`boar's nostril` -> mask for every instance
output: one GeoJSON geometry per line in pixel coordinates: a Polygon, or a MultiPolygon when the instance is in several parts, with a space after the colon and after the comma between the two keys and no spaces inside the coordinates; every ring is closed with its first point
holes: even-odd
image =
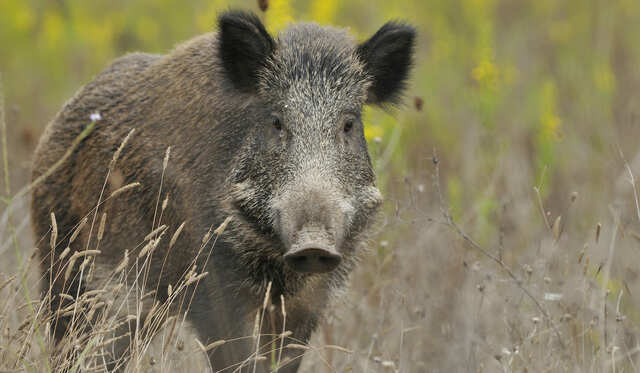
{"type": "Polygon", "coordinates": [[[342,260],[342,256],[338,253],[331,249],[323,249],[315,247],[308,247],[306,248],[294,249],[285,254],[284,258],[288,265],[298,272],[307,273],[322,273],[331,271],[337,267],[342,260]]]}

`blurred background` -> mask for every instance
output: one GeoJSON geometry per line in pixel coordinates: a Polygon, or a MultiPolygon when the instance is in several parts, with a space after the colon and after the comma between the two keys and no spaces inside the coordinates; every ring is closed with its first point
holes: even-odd
{"type": "MultiPolygon", "coordinates": [[[[274,35],[291,21],[309,21],[349,28],[358,40],[364,40],[388,20],[401,19],[416,26],[419,34],[414,71],[403,107],[365,110],[366,135],[386,202],[380,229],[344,297],[338,299],[312,341],[315,346],[340,345],[350,352],[317,347],[305,357],[305,371],[491,372],[496,371],[638,371],[640,307],[640,211],[637,206],[634,175],[640,175],[640,2],[636,0],[397,0],[357,0],[339,1],[263,0],[269,8],[262,13],[256,0],[100,0],[0,0],[0,78],[4,92],[9,177],[2,180],[3,202],[18,205],[12,216],[19,228],[29,203],[8,199],[29,182],[30,158],[42,131],[67,99],[108,65],[112,59],[132,50],[165,54],[182,41],[214,29],[218,12],[236,7],[257,12],[274,35]]],[[[0,282],[11,274],[11,265],[21,256],[17,250],[0,248],[0,282]]],[[[33,245],[28,224],[17,232],[25,251],[33,245]]]]}

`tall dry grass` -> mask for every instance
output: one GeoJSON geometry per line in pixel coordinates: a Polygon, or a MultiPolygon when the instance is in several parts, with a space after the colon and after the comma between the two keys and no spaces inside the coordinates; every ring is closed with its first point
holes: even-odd
{"type": "MultiPolygon", "coordinates": [[[[14,202],[27,197],[31,190],[60,167],[85,137],[89,136],[100,116],[96,114],[63,156],[48,170],[5,201],[7,205],[3,218],[7,227],[1,239],[13,246],[17,268],[6,274],[3,266],[0,291],[7,292],[0,302],[0,327],[4,332],[0,340],[0,371],[85,372],[99,372],[113,369],[126,372],[158,372],[185,369],[189,371],[213,370],[206,355],[223,345],[247,339],[253,340],[255,351],[240,363],[215,370],[219,372],[256,371],[258,364],[267,363],[275,372],[291,363],[291,358],[282,358],[285,349],[305,351],[313,349],[306,342],[295,340],[286,328],[286,318],[282,330],[269,333],[267,325],[273,311],[270,292],[271,283],[267,288],[261,308],[256,311],[253,334],[228,340],[220,340],[205,344],[198,340],[187,320],[196,287],[208,274],[206,268],[217,241],[231,221],[230,217],[217,227],[211,227],[203,237],[196,255],[178,282],[167,289],[168,298],[164,301],[157,299],[158,285],[148,281],[151,259],[161,243],[171,249],[183,230],[186,222],[170,233],[163,221],[163,214],[170,201],[168,195],[162,200],[164,174],[169,166],[170,146],[166,149],[151,231],[139,242],[124,250],[123,256],[106,278],[94,278],[95,258],[102,254],[101,245],[110,211],[102,211],[106,202],[140,186],[138,182],[129,183],[104,196],[106,185],[122,151],[134,130],[125,137],[107,167],[103,189],[96,202],[68,233],[59,231],[55,213],[51,211],[48,241],[43,237],[36,238],[36,246],[43,246],[44,250],[32,249],[26,253],[21,246],[12,216],[16,210],[14,202]],[[119,355],[117,345],[123,341],[127,343],[126,355],[119,355]],[[70,248],[82,234],[87,242],[80,242],[81,249],[70,248]],[[44,268],[44,258],[39,254],[49,252],[50,268],[44,268]],[[53,283],[63,283],[61,293],[53,293],[53,283]],[[85,282],[87,291],[79,292],[85,282]]],[[[348,352],[347,348],[324,344],[324,349],[348,352]]],[[[281,297],[281,312],[286,316],[286,300],[281,297]]],[[[4,145],[6,123],[0,115],[4,145]]]]}
{"type": "MultiPolygon", "coordinates": [[[[301,371],[392,371],[396,372],[435,371],[553,371],[598,372],[637,371],[638,339],[636,298],[637,278],[620,272],[628,261],[637,262],[640,217],[634,171],[640,169],[640,156],[628,163],[621,154],[618,169],[612,169],[611,200],[593,200],[568,189],[560,206],[546,206],[541,195],[542,184],[531,185],[527,193],[506,188],[505,192],[527,196],[520,199],[506,200],[502,207],[500,236],[489,239],[495,246],[484,246],[464,229],[474,214],[454,220],[442,190],[441,165],[448,161],[434,154],[424,162],[422,176],[391,183],[380,238],[371,241],[371,251],[355,272],[351,286],[334,303],[310,344],[283,344],[288,330],[264,335],[263,323],[269,312],[268,291],[262,308],[257,312],[253,336],[256,352],[244,362],[248,366],[266,358],[276,370],[284,348],[304,350],[305,356],[301,371]],[[600,221],[583,226],[579,214],[600,204],[609,212],[600,221]],[[508,246],[515,243],[526,248],[518,253],[508,246]],[[522,221],[533,212],[539,219],[522,221]]],[[[168,201],[157,195],[157,222],[144,241],[136,244],[140,254],[132,255],[126,250],[118,267],[100,287],[83,294],[62,294],[59,309],[50,309],[52,293],[41,292],[40,283],[50,283],[53,278],[43,278],[37,253],[29,247],[44,245],[52,248],[68,237],[72,242],[83,229],[94,232],[95,245],[73,253],[67,248],[56,260],[78,269],[80,278],[92,276],[92,259],[100,253],[100,243],[109,213],[99,211],[104,199],[117,198],[122,190],[137,187],[134,182],[99,200],[72,232],[58,232],[55,217],[52,213],[50,241],[28,239],[29,231],[13,223],[29,217],[18,200],[27,194],[19,190],[6,204],[3,220],[0,284],[0,371],[102,371],[113,342],[119,338],[131,339],[130,356],[121,362],[127,371],[205,371],[209,366],[204,354],[230,341],[216,341],[207,345],[199,342],[185,320],[190,305],[189,289],[208,273],[192,267],[171,290],[168,302],[156,302],[154,284],[146,283],[149,259],[161,240],[174,242],[182,229],[168,233],[161,217],[168,201]],[[60,315],[72,317],[71,327],[61,343],[55,346],[50,333],[60,315]],[[118,335],[114,331],[125,324],[134,325],[137,331],[118,335]],[[140,318],[144,307],[151,310],[145,319],[140,318]]],[[[209,255],[219,234],[224,234],[224,225],[204,235],[199,255],[209,255]]],[[[52,274],[70,281],[73,271],[52,274]]],[[[166,151],[164,167],[169,167],[170,148],[166,151]]],[[[118,151],[106,171],[118,161],[118,151]]]]}

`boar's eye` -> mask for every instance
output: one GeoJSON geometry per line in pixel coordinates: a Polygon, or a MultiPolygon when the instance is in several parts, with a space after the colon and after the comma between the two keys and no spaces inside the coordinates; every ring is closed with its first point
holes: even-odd
{"type": "Polygon", "coordinates": [[[282,130],[282,125],[281,121],[278,117],[274,117],[272,120],[272,124],[275,129],[279,131],[282,130]]]}
{"type": "Polygon", "coordinates": [[[354,122],[352,119],[349,119],[345,122],[344,127],[344,132],[347,133],[351,132],[352,128],[353,128],[354,122]]]}

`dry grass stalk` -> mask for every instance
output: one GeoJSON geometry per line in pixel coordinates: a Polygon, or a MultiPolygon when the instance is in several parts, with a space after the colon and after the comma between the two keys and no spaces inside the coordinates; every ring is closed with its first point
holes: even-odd
{"type": "Polygon", "coordinates": [[[629,183],[630,183],[632,187],[637,216],[639,223],[640,221],[640,204],[634,175],[629,164],[626,160],[622,154],[622,152],[619,148],[621,154],[624,161],[625,167],[628,173],[629,177],[629,183]]]}
{"type": "Polygon", "coordinates": [[[0,291],[1,291],[12,282],[16,277],[16,275],[13,275],[11,276],[1,284],[0,285],[0,291]]]}
{"type": "Polygon", "coordinates": [[[17,330],[19,331],[23,331],[31,324],[32,320],[29,318],[28,318],[22,322],[18,327],[17,330]]]}
{"type": "Polygon", "coordinates": [[[285,338],[289,337],[293,333],[290,331],[286,331],[286,321],[287,317],[284,294],[283,296],[281,293],[280,297],[281,307],[281,311],[283,320],[282,331],[279,336],[280,340],[280,345],[278,351],[278,355],[277,366],[280,367],[282,362],[282,355],[284,342],[285,338]]]}
{"type": "Polygon", "coordinates": [[[148,292],[143,295],[142,295],[140,299],[143,300],[148,298],[154,295],[155,295],[156,291],[154,290],[152,290],[148,292]]]}
{"type": "Polygon", "coordinates": [[[285,348],[291,349],[302,350],[308,350],[312,349],[308,346],[302,344],[290,343],[286,345],[285,348]]]}
{"type": "Polygon", "coordinates": [[[124,282],[119,282],[111,289],[110,290],[111,293],[116,294],[123,288],[124,288],[124,282]]]}
{"type": "Polygon", "coordinates": [[[556,241],[559,240],[561,233],[561,216],[559,215],[555,220],[553,225],[552,228],[552,232],[553,236],[556,241]]]}
{"type": "Polygon", "coordinates": [[[161,236],[160,238],[153,240],[149,241],[143,248],[138,255],[138,258],[141,258],[148,254],[152,253],[155,249],[159,243],[161,236]]]}
{"type": "Polygon", "coordinates": [[[63,293],[59,293],[58,296],[61,298],[71,301],[75,301],[75,298],[72,296],[68,294],[63,293]]]}
{"type": "Polygon", "coordinates": [[[265,292],[265,296],[263,301],[263,305],[262,307],[265,312],[270,301],[270,293],[272,285],[272,281],[269,281],[267,288],[265,292]]]}
{"type": "Polygon", "coordinates": [[[353,352],[353,351],[348,349],[341,346],[335,345],[324,345],[323,347],[327,349],[330,349],[340,351],[348,354],[352,354],[353,352]]]}
{"type": "Polygon", "coordinates": [[[73,306],[72,309],[64,311],[65,312],[59,311],[57,313],[61,318],[73,316],[77,314],[78,312],[78,310],[77,309],[73,309],[73,306]]]}
{"type": "MultiPolygon", "coordinates": [[[[26,308],[31,308],[35,305],[39,303],[40,302],[36,300],[34,301],[30,301],[23,304],[19,306],[15,309],[16,312],[21,311],[26,308]]],[[[19,327],[18,329],[20,329],[19,327]]]]}
{"type": "Polygon", "coordinates": [[[97,239],[99,243],[102,239],[104,234],[107,216],[106,212],[104,212],[101,217],[101,219],[99,227],[97,239]]]}
{"type": "Polygon", "coordinates": [[[79,269],[80,271],[84,271],[84,270],[89,263],[90,263],[91,259],[89,258],[85,258],[81,264],[80,263],[79,269]]]}
{"type": "Polygon", "coordinates": [[[97,301],[91,305],[91,310],[94,311],[99,309],[107,305],[105,302],[101,301],[97,301]]]}
{"type": "Polygon", "coordinates": [[[56,219],[54,212],[51,212],[50,217],[51,215],[51,225],[52,227],[50,241],[50,246],[52,250],[55,249],[56,243],[57,242],[58,230],[56,219]]]}
{"type": "Polygon", "coordinates": [[[114,198],[119,195],[134,188],[141,186],[141,183],[137,182],[134,182],[121,187],[113,192],[109,197],[110,198],[114,198]]]}
{"type": "Polygon", "coordinates": [[[166,208],[168,204],[169,199],[169,195],[167,192],[165,199],[163,201],[162,206],[162,210],[163,212],[166,208]]]}
{"type": "Polygon", "coordinates": [[[200,342],[198,338],[194,338],[195,341],[198,347],[202,352],[206,352],[206,347],[200,342]]]}
{"type": "Polygon", "coordinates": [[[92,255],[96,255],[100,254],[100,250],[86,250],[79,252],[75,252],[70,258],[68,263],[67,266],[64,277],[64,281],[67,282],[73,270],[75,263],[76,260],[83,257],[92,255]]]}
{"type": "Polygon", "coordinates": [[[87,282],[91,282],[93,279],[93,278],[95,271],[95,260],[92,260],[90,264],[89,270],[88,270],[86,278],[87,278],[87,282]]]}
{"type": "MultiPolygon", "coordinates": [[[[165,354],[168,347],[170,345],[174,335],[176,324],[177,326],[178,317],[176,316],[169,316],[166,321],[166,325],[169,325],[169,331],[168,336],[164,344],[162,351],[163,355],[165,354]]],[[[179,351],[183,351],[183,345],[180,344],[181,340],[177,342],[177,347],[179,351]]]]}
{"type": "Polygon", "coordinates": [[[148,312],[146,317],[143,323],[143,329],[146,329],[148,325],[155,315],[160,304],[159,302],[155,302],[149,312],[148,312]]]}
{"type": "Polygon", "coordinates": [[[218,235],[222,235],[228,225],[231,221],[232,220],[232,216],[228,216],[219,226],[219,227],[214,230],[214,233],[218,235]]]}
{"type": "MultiPolygon", "coordinates": [[[[257,366],[257,359],[260,355],[260,341],[261,333],[264,317],[266,313],[267,307],[270,301],[270,293],[272,285],[272,281],[269,281],[266,289],[262,307],[257,313],[254,328],[255,347],[253,372],[255,373],[257,366]]],[[[224,221],[226,222],[229,218],[224,221]]]]}
{"type": "Polygon", "coordinates": [[[65,271],[64,279],[65,283],[67,282],[73,270],[73,268],[77,259],[76,254],[75,252],[70,258],[65,271]]]}
{"type": "MultiPolygon", "coordinates": [[[[25,187],[18,191],[12,198],[12,200],[19,200],[44,181],[59,168],[63,165],[66,160],[74,153],[76,149],[88,135],[92,132],[94,127],[95,127],[96,121],[91,121],[84,129],[74,140],[71,145],[67,149],[64,155],[43,173],[25,187]]],[[[7,191],[8,189],[8,173],[4,173],[7,180],[7,191]]],[[[5,214],[9,213],[12,209],[6,209],[5,214]]],[[[5,167],[7,161],[5,156],[5,167]]],[[[4,120],[2,125],[4,129],[4,120]]],[[[4,150],[6,153],[6,146],[4,150]]],[[[6,195],[9,195],[8,191],[6,195]]]]}
{"type": "Polygon", "coordinates": [[[82,294],[81,298],[89,298],[93,297],[97,295],[101,295],[107,293],[107,290],[105,289],[97,289],[93,290],[90,290],[86,291],[82,294]]]}
{"type": "Polygon", "coordinates": [[[60,255],[59,258],[61,260],[65,258],[69,253],[71,250],[70,246],[66,247],[60,255]]]}
{"type": "Polygon", "coordinates": [[[73,243],[80,233],[88,221],[88,217],[84,217],[76,228],[73,232],[69,240],[69,244],[73,243]]]}
{"type": "Polygon", "coordinates": [[[226,340],[219,340],[214,342],[213,342],[204,347],[203,351],[206,352],[216,348],[217,347],[218,347],[225,344],[226,342],[226,340]]]}
{"type": "Polygon", "coordinates": [[[163,162],[163,170],[166,170],[167,168],[170,156],[171,146],[170,146],[166,148],[165,156],[163,162]]]}
{"type": "Polygon", "coordinates": [[[128,264],[129,258],[128,249],[125,249],[125,251],[124,256],[122,260],[118,265],[114,271],[114,273],[118,274],[126,268],[128,264]]]}
{"type": "Polygon", "coordinates": [[[123,334],[122,335],[111,338],[107,340],[106,340],[97,346],[97,348],[103,348],[110,345],[119,340],[124,338],[128,338],[130,336],[130,332],[127,332],[123,334]]]}
{"type": "Polygon", "coordinates": [[[96,310],[97,312],[98,310],[106,305],[104,302],[97,302],[92,306],[87,314],[86,319],[89,323],[90,322],[93,320],[96,310]]]}
{"type": "Polygon", "coordinates": [[[183,230],[186,223],[186,221],[184,222],[182,222],[180,226],[178,228],[174,233],[170,241],[169,248],[172,248],[183,230]]]}
{"type": "Polygon", "coordinates": [[[59,310],[58,312],[63,313],[68,311],[72,311],[77,308],[77,303],[75,302],[74,302],[59,310]]]}
{"type": "Polygon", "coordinates": [[[109,169],[112,170],[114,169],[115,165],[121,154],[121,153],[132,135],[134,134],[135,130],[136,129],[132,129],[126,136],[121,143],[119,147],[116,152],[115,152],[109,165],[109,169]]]}
{"type": "Polygon", "coordinates": [[[77,252],[75,252],[72,256],[72,257],[79,258],[87,256],[93,256],[98,255],[102,252],[100,250],[96,250],[94,249],[92,250],[85,250],[77,252]]]}
{"type": "Polygon", "coordinates": [[[196,276],[193,276],[187,279],[187,280],[185,283],[186,286],[188,286],[196,282],[197,282],[208,275],[208,272],[205,272],[201,274],[196,276]]]}
{"type": "Polygon", "coordinates": [[[168,227],[165,225],[161,225],[161,226],[155,229],[147,235],[145,236],[144,241],[150,240],[151,239],[163,232],[168,227]]]}
{"type": "Polygon", "coordinates": [[[195,264],[193,264],[187,273],[185,277],[185,279],[189,279],[195,276],[196,271],[197,269],[195,264]]]}
{"type": "Polygon", "coordinates": [[[211,228],[209,228],[209,229],[205,235],[203,237],[201,241],[202,245],[201,250],[207,243],[208,242],[211,235],[211,228]]]}
{"type": "Polygon", "coordinates": [[[258,309],[254,320],[254,324],[252,336],[256,339],[259,334],[260,324],[260,316],[261,314],[260,309],[258,309]]]}

